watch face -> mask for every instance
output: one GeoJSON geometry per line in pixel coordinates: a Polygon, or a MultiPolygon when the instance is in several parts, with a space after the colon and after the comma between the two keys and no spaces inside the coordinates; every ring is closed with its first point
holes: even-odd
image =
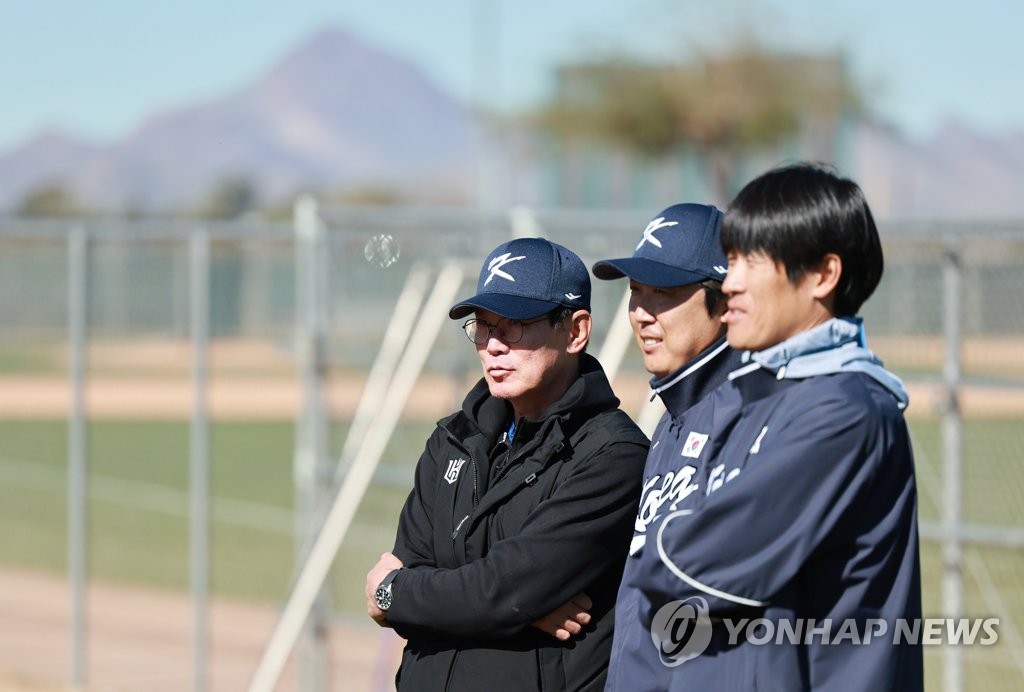
{"type": "Polygon", "coordinates": [[[378,608],[382,610],[388,610],[392,603],[392,599],[391,584],[387,586],[378,588],[375,593],[375,600],[378,608]]]}

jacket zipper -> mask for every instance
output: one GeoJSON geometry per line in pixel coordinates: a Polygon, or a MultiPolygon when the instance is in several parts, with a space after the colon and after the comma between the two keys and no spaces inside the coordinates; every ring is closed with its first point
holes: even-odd
{"type": "MultiPolygon", "coordinates": [[[[511,452],[512,452],[514,444],[514,438],[508,440],[508,448],[506,452],[505,460],[502,464],[494,481],[496,483],[506,474],[511,467],[513,462],[518,460],[523,454],[523,448],[521,445],[520,449],[515,458],[512,458],[511,452]]],[[[520,430],[523,424],[525,424],[525,417],[516,424],[516,431],[520,430]]]]}
{"type": "Polygon", "coordinates": [[[455,529],[451,534],[451,539],[454,543],[455,538],[456,538],[459,531],[465,522],[469,519],[470,515],[468,513],[460,520],[455,529]]]}
{"type": "Polygon", "coordinates": [[[445,428],[446,433],[450,442],[468,457],[471,465],[473,475],[472,490],[472,503],[475,508],[479,504],[478,475],[476,460],[472,453],[469,452],[452,433],[445,428]]]}
{"type": "MultiPolygon", "coordinates": [[[[467,455],[470,459],[473,474],[472,497],[472,503],[474,508],[479,504],[478,487],[478,472],[475,458],[458,441],[452,434],[448,433],[450,441],[467,455]]],[[[514,458],[511,457],[512,447],[512,440],[506,454],[506,459],[496,482],[511,468],[512,462],[517,461],[523,456],[524,451],[522,447],[514,458]]],[[[462,527],[472,514],[466,514],[458,523],[450,535],[452,543],[453,557],[457,560],[455,553],[455,541],[462,527]]],[[[537,473],[531,473],[523,481],[524,485],[531,486],[537,481],[537,473]]],[[[554,450],[556,454],[562,450],[564,443],[560,442],[554,450]]]]}

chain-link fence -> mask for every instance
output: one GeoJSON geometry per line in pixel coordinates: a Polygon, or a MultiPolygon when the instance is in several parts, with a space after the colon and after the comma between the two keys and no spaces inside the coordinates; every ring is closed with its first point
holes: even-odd
{"type": "MultiPolygon", "coordinates": [[[[420,319],[446,265],[462,270],[460,294],[470,290],[485,252],[512,235],[543,235],[574,249],[586,261],[629,255],[646,217],[636,212],[514,211],[491,215],[460,210],[321,208],[309,216],[323,233],[306,262],[293,225],[244,220],[229,223],[0,220],[0,505],[4,567],[64,571],[68,569],[69,507],[69,422],[75,401],[69,330],[78,321],[87,337],[81,368],[86,426],[89,575],[96,579],[189,588],[191,514],[188,424],[202,395],[209,404],[211,538],[208,571],[213,595],[283,603],[295,578],[294,557],[309,547],[308,521],[337,488],[337,462],[399,306],[408,303],[417,274],[419,300],[403,317],[410,341],[399,361],[422,349],[423,362],[339,551],[321,609],[335,622],[362,617],[362,575],[389,545],[416,459],[435,419],[454,408],[477,373],[475,357],[455,323],[431,324],[420,319]],[[209,238],[204,290],[209,329],[209,373],[197,395],[194,359],[196,259],[194,235],[209,238]],[[81,280],[73,269],[75,228],[85,242],[81,280]]],[[[1024,355],[1024,225],[882,224],[887,272],[864,312],[870,345],[908,385],[919,484],[925,613],[935,617],[999,617],[997,645],[926,648],[927,689],[1020,689],[1024,678],[1024,355]]],[[[635,349],[629,348],[614,381],[625,409],[637,415],[647,397],[646,375],[635,349]]],[[[623,282],[594,281],[595,354],[608,334],[625,290],[623,282]]]]}

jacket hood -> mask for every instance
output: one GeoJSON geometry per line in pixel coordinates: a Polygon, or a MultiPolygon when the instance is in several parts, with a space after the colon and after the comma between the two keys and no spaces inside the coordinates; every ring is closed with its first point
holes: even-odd
{"type": "Polygon", "coordinates": [[[902,382],[897,376],[885,369],[881,360],[871,351],[867,349],[862,319],[858,317],[837,317],[762,351],[743,353],[742,361],[750,364],[730,374],[730,380],[758,367],[768,370],[776,375],[777,379],[799,379],[843,372],[861,372],[875,380],[890,392],[896,400],[900,409],[904,409],[909,402],[908,394],[902,382]]]}

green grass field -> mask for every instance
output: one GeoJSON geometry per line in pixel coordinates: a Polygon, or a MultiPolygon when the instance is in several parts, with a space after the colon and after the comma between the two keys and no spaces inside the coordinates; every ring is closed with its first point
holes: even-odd
{"type": "MultiPolygon", "coordinates": [[[[90,572],[93,579],[185,590],[188,583],[188,424],[183,422],[103,422],[89,424],[90,572]]],[[[211,428],[212,586],[215,594],[278,604],[286,598],[293,575],[293,424],[220,422],[211,428]]],[[[66,423],[62,421],[0,422],[0,564],[59,572],[66,569],[67,501],[66,423]]],[[[1018,628],[1024,628],[1024,553],[1004,548],[968,546],[964,573],[966,614],[978,617],[1005,615],[997,647],[966,649],[968,689],[1022,689],[1024,650],[1018,628]]],[[[330,588],[336,612],[357,618],[363,611],[362,585],[366,570],[391,543],[397,516],[411,483],[413,467],[432,425],[422,423],[399,426],[335,562],[330,588]]],[[[969,421],[965,428],[964,516],[968,521],[1010,527],[1024,527],[1024,428],[1019,421],[969,421]]],[[[942,516],[940,426],[933,421],[911,421],[918,469],[921,520],[934,522],[942,516]]],[[[925,614],[942,617],[942,554],[940,545],[926,541],[921,551],[925,614]]],[[[929,689],[941,689],[941,658],[939,649],[928,649],[927,658],[929,689]]],[[[338,427],[331,448],[339,448],[345,429],[338,427]]]]}
{"type": "MultiPolygon", "coordinates": [[[[96,579],[186,590],[188,582],[189,428],[184,422],[93,422],[89,427],[90,575],[96,579]]],[[[212,528],[211,582],[215,593],[238,598],[276,602],[285,599],[293,576],[294,550],[292,457],[294,440],[292,423],[215,423],[211,429],[211,464],[212,528]]],[[[64,421],[0,422],[0,564],[56,571],[66,570],[67,502],[66,425],[64,421]]],[[[363,575],[382,550],[390,548],[399,511],[411,485],[412,470],[430,426],[420,424],[399,428],[380,471],[386,482],[375,482],[362,502],[336,561],[331,588],[338,611],[361,612],[363,575]]]]}

